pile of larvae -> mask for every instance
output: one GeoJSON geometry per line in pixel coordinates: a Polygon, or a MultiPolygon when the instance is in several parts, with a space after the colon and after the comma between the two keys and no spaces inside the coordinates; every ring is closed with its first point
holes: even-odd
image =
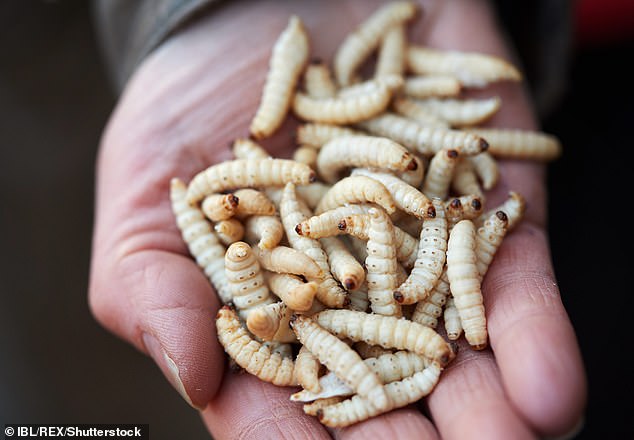
{"type": "Polygon", "coordinates": [[[174,177],[171,183],[171,200],[176,222],[191,253],[225,305],[216,314],[217,337],[234,364],[263,380],[281,386],[302,386],[291,398],[328,427],[344,427],[414,402],[429,394],[456,353],[455,341],[463,334],[474,351],[487,347],[487,323],[480,284],[503,238],[522,218],[525,208],[524,197],[513,191],[500,206],[485,210],[485,191],[495,187],[500,173],[495,157],[547,161],[559,156],[561,148],[557,138],[541,132],[476,127],[493,115],[501,106],[500,98],[464,99],[462,91],[500,81],[522,81],[521,73],[507,61],[489,55],[432,49],[406,42],[406,25],[421,12],[413,2],[386,3],[357,27],[339,46],[331,66],[321,61],[310,62],[309,39],[300,17],[292,16],[273,47],[260,104],[252,120],[249,137],[235,140],[232,147],[236,159],[211,166],[194,176],[188,185],[174,177]],[[291,111],[299,121],[293,160],[273,158],[258,142],[275,134],[291,111]],[[358,71],[376,55],[372,78],[363,78],[358,71]],[[440,318],[446,331],[436,332],[440,318]]]}

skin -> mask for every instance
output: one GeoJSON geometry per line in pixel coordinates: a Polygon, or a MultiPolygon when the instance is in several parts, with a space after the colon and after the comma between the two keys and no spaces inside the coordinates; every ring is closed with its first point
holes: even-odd
{"type": "MultiPolygon", "coordinates": [[[[436,389],[421,405],[404,408],[345,429],[328,432],[314,417],[304,416],[300,405],[288,401],[290,389],[274,387],[246,374],[237,375],[226,370],[225,354],[216,339],[213,319],[219,303],[205,275],[191,259],[177,229],[169,206],[169,178],[178,176],[188,182],[198,170],[231,157],[227,145],[236,137],[244,137],[258,104],[272,45],[293,12],[305,21],[311,40],[311,54],[329,60],[346,33],[378,7],[377,1],[227,2],[171,37],[145,59],[127,85],[104,132],[97,164],[97,198],[89,299],[92,312],[102,325],[154,359],[169,381],[191,406],[198,408],[213,437],[219,439],[252,436],[256,438],[357,438],[361,436],[385,438],[531,438],[562,435],[574,428],[582,416],[586,401],[586,378],[574,332],[559,297],[544,227],[546,216],[545,166],[531,162],[503,161],[500,182],[489,195],[487,206],[496,206],[512,188],[525,196],[529,205],[525,219],[505,239],[483,282],[491,348],[475,353],[462,342],[459,355],[444,372],[436,389]]],[[[464,0],[450,2],[422,1],[425,13],[410,30],[410,40],[440,48],[479,51],[509,57],[487,2],[464,0]]],[[[500,112],[488,123],[492,126],[534,129],[536,125],[529,101],[520,84],[504,83],[469,96],[501,96],[503,104],[500,112]]],[[[275,157],[290,157],[293,124],[287,121],[273,138],[262,143],[275,157]]]]}

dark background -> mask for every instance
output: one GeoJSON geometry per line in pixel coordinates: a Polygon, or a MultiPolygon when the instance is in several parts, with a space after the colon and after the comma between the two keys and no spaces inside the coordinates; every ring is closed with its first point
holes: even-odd
{"type": "MultiPolygon", "coordinates": [[[[94,36],[88,1],[36,2],[0,2],[0,257],[0,423],[150,423],[152,438],[207,438],[206,432],[196,412],[188,407],[166,382],[153,362],[101,328],[91,317],[86,300],[92,223],[94,163],[99,137],[116,100],[108,82],[94,36]]],[[[624,282],[632,275],[629,255],[631,195],[634,101],[632,57],[634,42],[630,35],[594,41],[577,41],[565,94],[550,116],[542,121],[545,131],[558,135],[564,146],[564,156],[550,165],[550,232],[555,269],[563,297],[579,339],[589,379],[589,399],[585,428],[578,438],[634,438],[629,402],[633,393],[630,330],[633,320],[629,307],[633,288],[624,282]]]]}

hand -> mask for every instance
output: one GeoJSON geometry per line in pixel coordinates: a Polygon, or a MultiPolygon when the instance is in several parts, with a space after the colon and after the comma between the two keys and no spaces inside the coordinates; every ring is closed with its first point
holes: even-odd
{"type": "MultiPolygon", "coordinates": [[[[483,284],[491,349],[476,353],[464,345],[430,396],[419,407],[407,407],[342,430],[328,431],[314,418],[303,415],[301,406],[288,400],[289,390],[264,383],[247,374],[223,373],[225,355],[215,336],[214,317],[219,303],[205,275],[191,259],[177,229],[169,206],[169,181],[173,176],[187,180],[211,164],[230,159],[228,142],[245,134],[258,104],[272,45],[293,12],[301,16],[309,31],[313,55],[329,60],[347,32],[377,8],[377,2],[230,2],[173,36],[145,60],[128,84],[105,131],[98,160],[97,199],[89,301],[95,317],[106,327],[154,359],[169,381],[191,405],[203,411],[202,416],[214,438],[316,438],[364,436],[390,438],[533,438],[539,435],[561,435],[571,430],[582,417],[586,396],[585,377],[575,335],[559,297],[550,259],[546,232],[544,166],[534,163],[509,161],[502,165],[502,178],[486,204],[494,207],[512,188],[525,196],[529,206],[524,221],[506,238],[483,284]]],[[[423,3],[424,13],[413,28],[412,40],[435,47],[480,51],[509,57],[487,3],[479,1],[429,2],[423,3]]],[[[503,108],[490,125],[531,129],[536,127],[526,96],[517,84],[500,84],[482,93],[502,96],[503,108]]],[[[288,122],[266,145],[274,156],[288,157],[292,144],[288,122]]]]}

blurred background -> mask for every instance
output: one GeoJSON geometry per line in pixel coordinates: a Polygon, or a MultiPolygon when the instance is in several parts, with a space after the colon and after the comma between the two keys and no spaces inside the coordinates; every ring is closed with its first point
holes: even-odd
{"type": "MultiPolygon", "coordinates": [[[[116,100],[97,44],[89,2],[77,0],[53,1],[8,1],[0,2],[0,274],[0,423],[149,423],[152,438],[209,438],[196,412],[185,404],[150,360],[104,330],[91,317],[86,302],[93,208],[94,162],[100,135],[116,100]]],[[[558,60],[569,69],[556,100],[547,103],[542,122],[544,130],[560,137],[565,148],[563,157],[550,165],[550,232],[555,269],[563,297],[579,339],[589,378],[589,402],[584,429],[577,438],[634,438],[628,403],[633,392],[629,309],[632,287],[624,282],[631,263],[627,228],[632,150],[631,125],[634,120],[634,70],[630,61],[634,52],[634,1],[582,1],[572,5],[572,57],[558,60]]],[[[531,47],[517,30],[522,22],[508,24],[522,54],[531,57],[531,47]]],[[[535,36],[543,51],[551,42],[549,34],[535,36]]],[[[548,81],[548,72],[541,72],[541,80],[548,81]]]]}

